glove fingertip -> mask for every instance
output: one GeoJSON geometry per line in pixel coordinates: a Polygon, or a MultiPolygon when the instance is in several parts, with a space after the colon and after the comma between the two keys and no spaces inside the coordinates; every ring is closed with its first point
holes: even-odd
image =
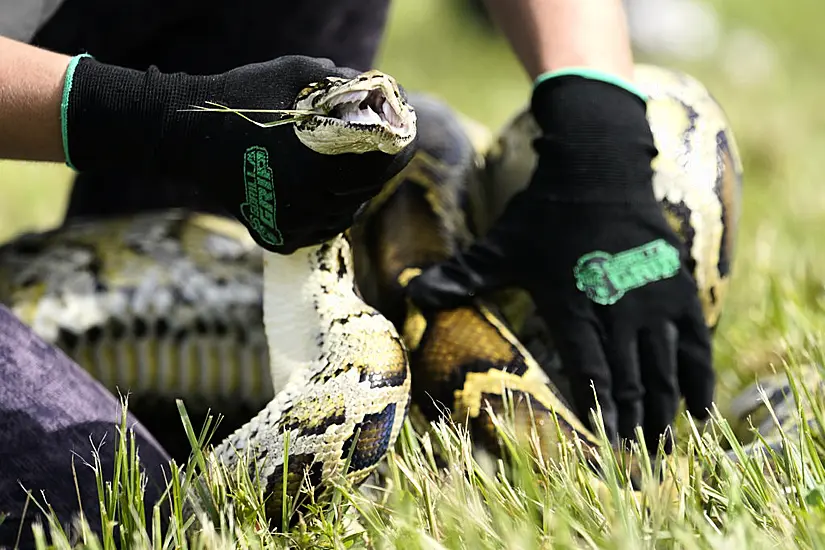
{"type": "Polygon", "coordinates": [[[681,391],[684,396],[687,411],[694,417],[700,420],[706,420],[709,414],[708,410],[713,406],[715,383],[716,378],[710,353],[706,353],[700,348],[684,349],[691,346],[682,345],[679,354],[679,380],[681,391]]]}
{"type": "Polygon", "coordinates": [[[697,298],[682,318],[677,323],[678,336],[679,340],[677,351],[678,377],[681,393],[684,397],[687,411],[695,418],[699,420],[706,420],[709,415],[709,410],[713,405],[716,376],[713,361],[713,351],[710,330],[707,326],[702,308],[697,298]]]}
{"type": "Polygon", "coordinates": [[[444,273],[443,264],[430,267],[419,276],[410,281],[407,287],[407,293],[411,300],[419,307],[427,309],[451,309],[466,303],[473,299],[474,293],[444,273]]]}

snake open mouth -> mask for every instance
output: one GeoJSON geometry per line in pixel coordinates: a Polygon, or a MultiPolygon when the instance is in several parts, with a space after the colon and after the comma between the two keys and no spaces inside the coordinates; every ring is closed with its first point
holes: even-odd
{"type": "Polygon", "coordinates": [[[326,115],[340,120],[357,124],[378,125],[384,125],[400,127],[403,123],[400,117],[393,109],[380,90],[376,89],[371,91],[348,92],[337,100],[326,115]]]}
{"type": "Polygon", "coordinates": [[[389,76],[378,71],[369,71],[350,79],[328,77],[302,90],[297,99],[294,108],[296,112],[295,130],[300,140],[314,151],[326,154],[337,154],[343,151],[360,153],[374,151],[395,154],[411,143],[416,136],[417,118],[414,109],[406,100],[395,80],[389,76]]]}
{"type": "Polygon", "coordinates": [[[381,87],[371,90],[349,91],[332,97],[324,104],[318,106],[323,110],[322,116],[345,123],[362,126],[380,127],[395,133],[404,133],[409,130],[409,125],[402,117],[399,111],[387,97],[381,87]]]}
{"type": "Polygon", "coordinates": [[[327,77],[299,91],[293,109],[258,109],[232,108],[208,100],[209,107],[196,105],[186,111],[233,113],[260,127],[267,128],[291,124],[300,141],[315,152],[323,154],[358,153],[378,151],[395,155],[415,139],[417,120],[414,108],[408,104],[395,80],[380,71],[372,70],[352,78],[327,77]],[[263,122],[255,120],[245,113],[268,113],[281,115],[277,120],[263,122]]]}

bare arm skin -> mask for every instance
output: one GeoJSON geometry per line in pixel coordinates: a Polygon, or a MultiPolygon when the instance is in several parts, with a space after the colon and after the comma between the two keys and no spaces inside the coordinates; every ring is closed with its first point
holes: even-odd
{"type": "Polygon", "coordinates": [[[0,36],[0,159],[64,162],[60,121],[60,108],[64,76],[71,57],[41,49],[0,36]]]}
{"type": "Polygon", "coordinates": [[[621,0],[484,0],[491,15],[508,39],[514,51],[532,80],[543,73],[569,67],[585,67],[605,72],[632,82],[633,76],[633,59],[624,9],[621,0]]]}
{"type": "MultiPolygon", "coordinates": [[[[633,64],[624,11],[621,0],[486,0],[488,9],[507,37],[531,79],[545,72],[573,66],[586,66],[632,80],[633,64]]],[[[64,162],[59,110],[65,72],[70,57],[37,48],[0,36],[0,158],[22,160],[64,162]]]]}

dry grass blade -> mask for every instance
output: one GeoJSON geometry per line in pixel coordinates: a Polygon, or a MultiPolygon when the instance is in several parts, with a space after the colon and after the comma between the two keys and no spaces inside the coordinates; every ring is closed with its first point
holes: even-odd
{"type": "Polygon", "coordinates": [[[213,108],[193,105],[191,109],[180,109],[179,112],[214,112],[235,114],[248,121],[260,127],[268,128],[281,125],[290,124],[307,117],[314,116],[320,114],[313,111],[306,110],[284,109],[236,109],[225,106],[215,102],[207,101],[206,103],[214,106],[213,108]],[[244,113],[262,113],[271,114],[292,115],[291,117],[274,121],[266,122],[259,122],[245,115],[244,113]]]}

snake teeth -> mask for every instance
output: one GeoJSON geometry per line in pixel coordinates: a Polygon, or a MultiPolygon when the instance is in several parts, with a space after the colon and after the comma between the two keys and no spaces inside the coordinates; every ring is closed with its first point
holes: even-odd
{"type": "Polygon", "coordinates": [[[366,99],[370,92],[366,89],[361,91],[353,91],[342,93],[330,101],[330,105],[334,107],[347,103],[359,103],[366,99]]]}
{"type": "Polygon", "coordinates": [[[403,122],[396,112],[392,108],[386,101],[382,105],[382,111],[386,120],[392,125],[397,126],[403,126],[403,122]]]}
{"type": "Polygon", "coordinates": [[[383,125],[387,122],[383,116],[383,112],[379,113],[369,106],[361,109],[360,104],[352,103],[347,103],[338,106],[334,109],[333,113],[336,117],[346,122],[361,124],[383,125]]]}
{"type": "Polygon", "coordinates": [[[344,93],[337,97],[326,115],[350,123],[368,125],[380,125],[390,130],[394,128],[403,128],[405,125],[402,119],[389,102],[380,88],[368,91],[356,91],[344,93]]]}
{"type": "Polygon", "coordinates": [[[295,110],[310,111],[310,115],[295,120],[293,126],[297,136],[302,143],[315,152],[328,155],[377,151],[395,155],[415,139],[417,119],[414,109],[407,102],[403,93],[393,78],[378,71],[368,71],[348,81],[330,78],[304,89],[296,98],[295,110]]]}

